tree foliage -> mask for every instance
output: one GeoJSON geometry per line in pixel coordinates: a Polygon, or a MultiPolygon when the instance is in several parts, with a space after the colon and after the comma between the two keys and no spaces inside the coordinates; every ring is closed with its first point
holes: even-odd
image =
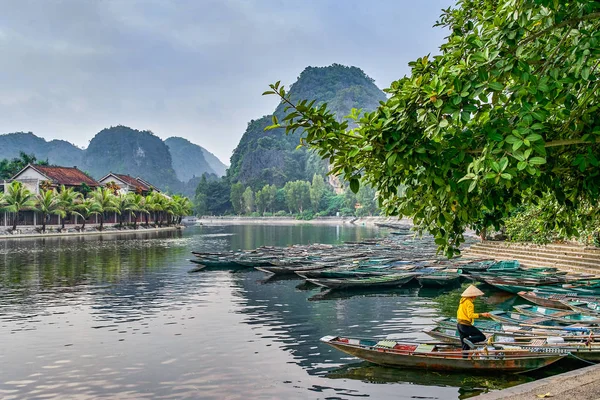
{"type": "MultiPolygon", "coordinates": [[[[351,130],[347,121],[338,121],[327,108],[305,100],[294,101],[278,81],[265,94],[278,94],[287,108],[287,114],[280,122],[274,118],[272,128],[285,126],[287,133],[301,130],[306,132],[305,143],[331,162],[333,174],[342,174],[356,193],[362,180],[377,190],[380,205],[386,214],[411,217],[419,230],[432,232],[439,247],[450,256],[457,252],[465,229],[470,226],[482,229],[500,224],[501,219],[523,203],[549,196],[569,212],[575,212],[579,203],[597,204],[600,187],[598,163],[600,127],[598,110],[600,93],[600,3],[592,0],[561,1],[551,0],[459,0],[455,7],[444,10],[438,25],[449,28],[450,33],[438,56],[425,56],[410,63],[412,74],[390,84],[388,100],[375,111],[361,115],[354,109],[349,118],[359,126],[351,130]],[[484,218],[495,214],[500,218],[484,218]]],[[[559,224],[572,224],[570,220],[560,220],[559,224]]]]}

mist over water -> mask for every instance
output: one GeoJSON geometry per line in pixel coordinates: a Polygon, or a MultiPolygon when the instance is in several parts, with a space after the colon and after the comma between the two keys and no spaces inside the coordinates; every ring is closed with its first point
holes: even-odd
{"type": "MultiPolygon", "coordinates": [[[[0,398],[16,398],[229,399],[406,398],[455,399],[531,380],[524,376],[477,377],[385,368],[356,360],[319,342],[319,338],[329,334],[426,339],[421,330],[436,317],[452,311],[456,294],[422,290],[416,285],[385,292],[322,295],[320,290],[297,279],[267,279],[264,273],[252,270],[240,272],[212,271],[191,274],[190,251],[218,251],[254,248],[258,246],[357,241],[388,233],[369,227],[300,225],[282,226],[277,225],[195,226],[179,232],[96,237],[29,239],[0,242],[0,398]]],[[[431,242],[405,237],[406,245],[431,246],[431,242]]]]}

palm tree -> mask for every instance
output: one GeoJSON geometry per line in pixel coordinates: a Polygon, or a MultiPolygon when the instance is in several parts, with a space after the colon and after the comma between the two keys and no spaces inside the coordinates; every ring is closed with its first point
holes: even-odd
{"type": "Polygon", "coordinates": [[[67,188],[63,185],[61,185],[60,192],[58,193],[58,197],[61,209],[65,213],[62,217],[62,222],[61,229],[64,229],[65,221],[66,217],[73,213],[73,211],[75,208],[77,200],[82,197],[81,193],[77,192],[72,188],[67,188]]]}
{"type": "Polygon", "coordinates": [[[163,221],[164,216],[164,212],[169,212],[168,205],[168,198],[160,193],[154,192],[152,195],[152,200],[154,211],[158,213],[158,222],[159,228],[163,221]]]}
{"type": "Polygon", "coordinates": [[[145,206],[145,197],[138,193],[129,193],[128,195],[130,198],[128,211],[132,212],[134,219],[134,229],[137,229],[137,224],[138,216],[142,213],[149,213],[145,206]]]}
{"type": "Polygon", "coordinates": [[[191,214],[192,210],[192,204],[190,200],[186,197],[175,195],[172,199],[176,210],[175,215],[178,217],[176,223],[179,224],[181,223],[182,217],[191,214]]]}
{"type": "Polygon", "coordinates": [[[40,193],[36,196],[36,205],[35,210],[42,214],[42,232],[46,233],[45,232],[46,226],[46,220],[48,216],[53,214],[58,215],[64,218],[65,214],[64,210],[61,208],[61,204],[58,195],[54,189],[52,190],[45,190],[40,193]]]}
{"type": "Polygon", "coordinates": [[[75,206],[76,211],[72,211],[73,214],[76,214],[82,217],[83,221],[81,228],[81,231],[85,231],[86,220],[92,215],[99,214],[98,208],[93,198],[86,198],[79,202],[75,206]]]}
{"type": "Polygon", "coordinates": [[[16,228],[19,214],[24,208],[32,208],[35,204],[33,200],[34,195],[28,188],[24,186],[22,182],[14,181],[8,186],[8,191],[4,194],[2,202],[2,208],[9,212],[15,213],[15,216],[12,228],[13,232],[16,228]]]}
{"type": "Polygon", "coordinates": [[[131,211],[132,207],[131,201],[131,197],[129,195],[125,194],[121,194],[116,196],[117,204],[119,211],[119,226],[123,227],[123,221],[124,213],[127,211],[131,211]]]}
{"type": "Polygon", "coordinates": [[[100,225],[99,230],[103,230],[104,217],[104,213],[109,212],[115,212],[120,213],[117,202],[117,199],[110,189],[106,188],[98,188],[90,194],[94,204],[93,206],[95,211],[100,217],[100,225]]]}

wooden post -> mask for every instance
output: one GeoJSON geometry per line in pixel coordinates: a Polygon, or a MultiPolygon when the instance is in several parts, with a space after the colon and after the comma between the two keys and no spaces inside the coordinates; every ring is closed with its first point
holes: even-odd
{"type": "Polygon", "coordinates": [[[36,219],[37,214],[34,210],[33,212],[33,226],[36,227],[37,225],[37,217],[36,219]]]}

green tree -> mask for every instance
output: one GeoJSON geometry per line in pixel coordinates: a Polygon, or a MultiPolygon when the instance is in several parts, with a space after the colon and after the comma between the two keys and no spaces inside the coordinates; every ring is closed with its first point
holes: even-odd
{"type": "Polygon", "coordinates": [[[85,227],[87,219],[92,215],[96,215],[100,213],[99,208],[94,200],[95,199],[89,198],[85,198],[76,203],[75,210],[77,210],[72,213],[77,213],[83,220],[81,228],[81,231],[85,231],[85,227]]]}
{"type": "Polygon", "coordinates": [[[313,174],[312,183],[310,189],[310,196],[312,208],[315,213],[321,211],[321,202],[325,193],[327,189],[326,184],[322,176],[317,174],[313,174]]]}
{"type": "Polygon", "coordinates": [[[0,179],[10,179],[29,164],[48,165],[48,161],[38,161],[34,154],[28,154],[22,151],[21,151],[18,158],[0,160],[0,179]]]}
{"type": "Polygon", "coordinates": [[[75,210],[77,201],[82,197],[81,193],[77,192],[72,188],[67,188],[63,185],[61,185],[60,190],[56,196],[58,200],[60,209],[62,210],[61,217],[61,229],[64,229],[65,221],[70,214],[75,210]]]}
{"type": "Polygon", "coordinates": [[[3,197],[2,200],[1,208],[9,212],[15,213],[12,229],[14,231],[17,225],[19,217],[19,213],[26,208],[32,208],[35,206],[34,195],[22,182],[14,181],[8,185],[8,188],[3,197]]]}
{"type": "MultiPolygon", "coordinates": [[[[449,257],[457,252],[465,229],[470,226],[482,231],[490,226],[498,227],[514,208],[550,195],[570,214],[575,213],[578,203],[598,204],[600,185],[598,162],[600,155],[600,112],[599,45],[600,3],[592,0],[557,1],[527,0],[516,2],[509,0],[458,0],[456,7],[444,11],[437,25],[449,28],[450,33],[438,56],[420,58],[410,63],[412,74],[392,83],[387,92],[390,98],[375,111],[361,115],[356,110],[349,116],[357,128],[349,129],[348,121],[338,121],[325,105],[317,107],[306,101],[291,101],[283,87],[276,82],[266,94],[278,94],[288,107],[288,114],[281,120],[288,133],[300,129],[306,132],[306,143],[331,162],[333,174],[341,174],[355,193],[361,180],[377,190],[385,214],[411,217],[418,230],[433,233],[437,244],[449,257]],[[497,219],[485,217],[490,215],[499,215],[497,219]]],[[[566,218],[556,222],[565,226],[576,222],[575,218],[566,218]]],[[[276,119],[272,128],[282,126],[276,119]]]]}
{"type": "Polygon", "coordinates": [[[356,194],[356,199],[360,206],[356,211],[356,216],[371,216],[377,213],[376,191],[371,187],[367,185],[361,185],[359,190],[356,194]]]}
{"type": "Polygon", "coordinates": [[[35,206],[35,210],[41,213],[42,225],[42,232],[46,232],[46,227],[47,217],[53,214],[61,216],[63,220],[66,215],[60,198],[55,189],[51,190],[45,190],[40,192],[36,197],[35,206]]]}
{"type": "Polygon", "coordinates": [[[243,200],[244,210],[248,214],[253,212],[255,208],[254,193],[251,187],[247,187],[243,193],[242,196],[243,200]]]}
{"type": "Polygon", "coordinates": [[[235,214],[242,214],[244,211],[244,202],[243,198],[244,190],[243,184],[239,182],[231,185],[230,198],[231,203],[235,214]]]}
{"type": "Polygon", "coordinates": [[[307,181],[297,180],[299,181],[288,182],[284,187],[285,197],[287,206],[291,213],[297,212],[302,213],[306,207],[309,207],[311,202],[310,193],[310,185],[307,181]]]}
{"type": "Polygon", "coordinates": [[[109,188],[102,188],[100,187],[91,193],[91,198],[94,204],[93,208],[98,216],[99,216],[100,222],[99,230],[103,230],[104,219],[105,213],[113,212],[118,213],[120,212],[118,202],[116,197],[109,188]]]}

